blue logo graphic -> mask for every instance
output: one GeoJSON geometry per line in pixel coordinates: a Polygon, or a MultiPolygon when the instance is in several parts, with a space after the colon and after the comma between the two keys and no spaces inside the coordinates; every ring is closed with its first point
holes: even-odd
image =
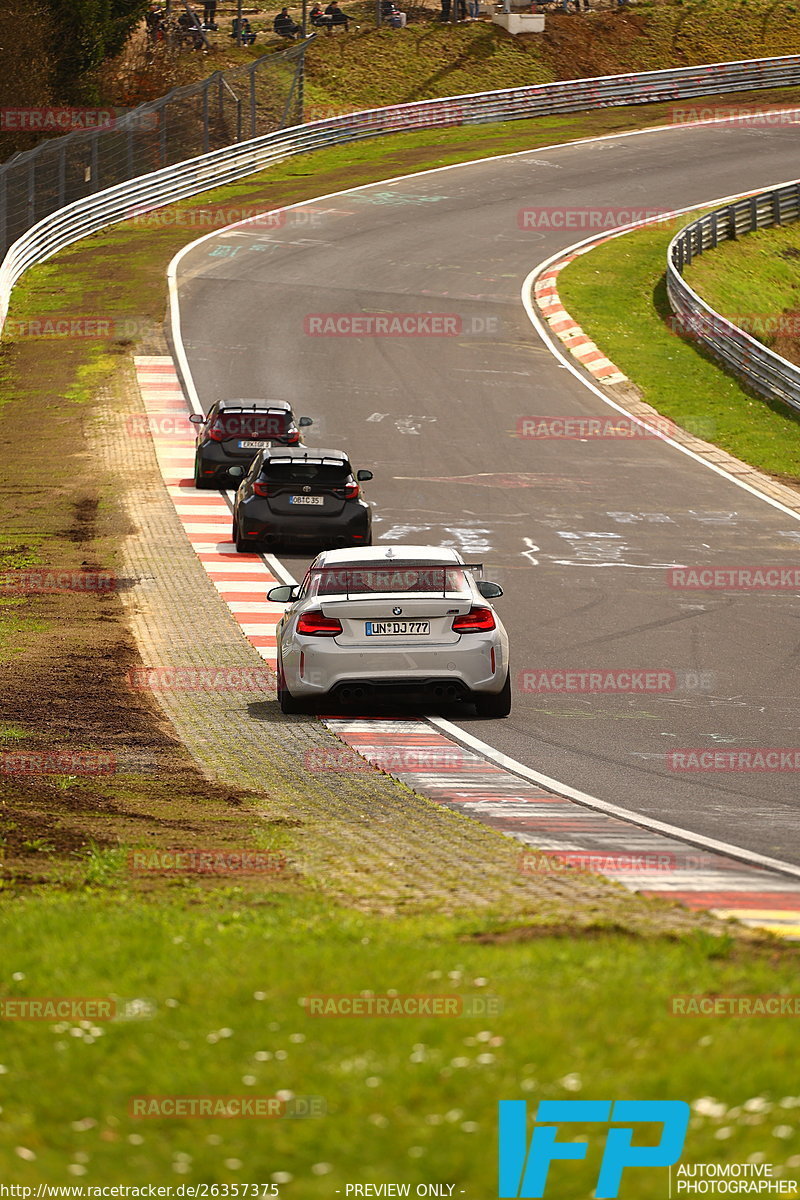
{"type": "Polygon", "coordinates": [[[600,1123],[618,1125],[608,1131],[595,1193],[597,1200],[612,1200],[618,1195],[625,1167],[667,1167],[677,1162],[682,1153],[690,1115],[689,1105],[682,1101],[585,1101],[543,1101],[539,1103],[530,1145],[527,1136],[527,1105],[525,1101],[499,1101],[499,1200],[533,1200],[544,1196],[551,1161],[585,1159],[588,1142],[560,1142],[556,1140],[561,1123],[600,1123]],[[633,1145],[633,1123],[656,1123],[663,1126],[660,1139],[655,1145],[633,1145]]]}

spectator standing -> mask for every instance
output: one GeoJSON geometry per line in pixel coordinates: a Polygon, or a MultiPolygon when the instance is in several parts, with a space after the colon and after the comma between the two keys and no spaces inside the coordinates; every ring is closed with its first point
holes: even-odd
{"type": "Polygon", "coordinates": [[[216,14],[217,0],[204,0],[203,7],[203,25],[206,30],[212,30],[216,31],[218,27],[216,23],[216,14]]]}
{"type": "Polygon", "coordinates": [[[149,11],[145,14],[145,19],[148,35],[154,43],[163,39],[165,31],[164,18],[164,11],[156,4],[151,4],[149,11]]]}

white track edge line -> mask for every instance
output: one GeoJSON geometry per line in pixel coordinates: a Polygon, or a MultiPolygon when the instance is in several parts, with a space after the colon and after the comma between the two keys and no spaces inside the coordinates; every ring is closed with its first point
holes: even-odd
{"type": "Polygon", "coordinates": [[[715,839],[683,829],[610,803],[564,784],[529,767],[506,755],[444,718],[428,716],[428,722],[447,733],[456,740],[473,749],[511,773],[555,792],[586,807],[620,818],[628,822],[737,859],[767,869],[800,878],[800,867],[715,839]]]}

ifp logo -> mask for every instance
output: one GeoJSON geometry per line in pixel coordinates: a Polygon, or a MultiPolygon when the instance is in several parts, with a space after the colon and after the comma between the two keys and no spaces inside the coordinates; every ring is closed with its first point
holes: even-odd
{"type": "Polygon", "coordinates": [[[611,1200],[618,1195],[625,1167],[667,1167],[678,1161],[683,1149],[690,1113],[689,1105],[682,1101],[545,1101],[539,1103],[530,1145],[527,1136],[527,1105],[525,1101],[499,1101],[499,1200],[530,1200],[544,1196],[551,1162],[562,1160],[580,1160],[586,1157],[588,1142],[560,1142],[556,1140],[561,1123],[600,1123],[613,1125],[608,1131],[595,1193],[596,1200],[611,1200]],[[662,1125],[660,1138],[656,1144],[633,1145],[634,1124],[662,1125]]]}

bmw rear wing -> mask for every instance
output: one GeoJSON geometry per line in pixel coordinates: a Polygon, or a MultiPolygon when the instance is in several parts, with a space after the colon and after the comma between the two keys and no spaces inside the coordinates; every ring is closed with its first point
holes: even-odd
{"type": "Polygon", "coordinates": [[[309,568],[309,576],[320,576],[320,585],[331,581],[331,588],[321,586],[315,591],[317,596],[330,595],[346,596],[347,600],[374,599],[376,595],[419,595],[447,597],[448,593],[463,591],[463,588],[452,586],[448,588],[448,573],[468,571],[482,572],[483,564],[456,563],[445,565],[397,561],[361,566],[326,566],[309,568]]]}

